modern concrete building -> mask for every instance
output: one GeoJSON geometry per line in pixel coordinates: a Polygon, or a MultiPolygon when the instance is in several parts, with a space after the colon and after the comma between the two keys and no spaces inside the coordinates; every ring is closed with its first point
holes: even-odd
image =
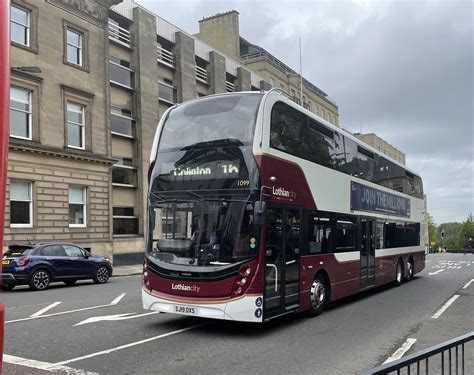
{"type": "Polygon", "coordinates": [[[300,74],[263,48],[252,43],[239,36],[239,13],[234,10],[225,13],[221,13],[199,20],[199,33],[195,36],[228,56],[240,61],[248,69],[258,74],[270,83],[271,87],[279,88],[286,92],[296,102],[334,125],[339,126],[339,118],[338,107],[335,101],[328,96],[325,92],[303,77],[301,86],[300,74]]]}
{"type": "Polygon", "coordinates": [[[385,140],[373,133],[362,134],[360,133],[356,133],[355,136],[359,139],[371,146],[380,151],[386,155],[399,162],[403,165],[406,165],[406,161],[405,154],[401,151],[387,142],[385,140]]]}

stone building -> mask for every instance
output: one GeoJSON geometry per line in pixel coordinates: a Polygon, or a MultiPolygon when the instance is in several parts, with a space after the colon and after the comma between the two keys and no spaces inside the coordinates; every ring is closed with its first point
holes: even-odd
{"type": "Polygon", "coordinates": [[[111,168],[115,161],[111,157],[108,115],[109,102],[108,69],[106,62],[108,47],[108,9],[115,1],[62,1],[58,0],[40,1],[13,0],[11,7],[11,75],[10,136],[7,196],[5,214],[5,243],[31,241],[69,240],[93,248],[93,252],[111,256],[113,247],[111,227],[110,205],[111,168]]]}
{"type": "Polygon", "coordinates": [[[355,133],[354,136],[381,152],[404,165],[406,165],[406,161],[405,154],[401,151],[380,137],[373,133],[362,134],[360,133],[355,133]]]}
{"type": "Polygon", "coordinates": [[[270,83],[270,87],[279,88],[288,94],[291,99],[322,118],[339,127],[339,118],[338,107],[335,101],[313,83],[303,77],[301,82],[300,74],[263,48],[248,41],[241,37],[239,33],[239,13],[234,10],[218,14],[199,20],[199,33],[195,36],[228,56],[240,61],[246,68],[258,74],[270,83]]]}

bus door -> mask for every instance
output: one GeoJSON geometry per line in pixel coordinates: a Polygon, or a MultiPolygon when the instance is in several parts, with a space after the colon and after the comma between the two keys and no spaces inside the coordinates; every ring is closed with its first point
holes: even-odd
{"type": "Polygon", "coordinates": [[[375,284],[375,221],[367,218],[360,218],[360,230],[359,234],[360,244],[360,287],[365,288],[375,284]]]}
{"type": "Polygon", "coordinates": [[[283,314],[299,307],[299,294],[300,232],[300,223],[301,215],[299,209],[289,209],[285,208],[269,207],[267,211],[267,215],[266,226],[267,230],[266,251],[265,281],[264,304],[264,319],[283,314]]]}

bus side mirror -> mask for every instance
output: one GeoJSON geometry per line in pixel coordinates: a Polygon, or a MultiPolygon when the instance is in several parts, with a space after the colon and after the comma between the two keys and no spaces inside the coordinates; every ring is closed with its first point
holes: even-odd
{"type": "Polygon", "coordinates": [[[264,201],[256,201],[254,205],[254,223],[257,225],[264,225],[265,223],[266,209],[266,202],[264,201]]]}

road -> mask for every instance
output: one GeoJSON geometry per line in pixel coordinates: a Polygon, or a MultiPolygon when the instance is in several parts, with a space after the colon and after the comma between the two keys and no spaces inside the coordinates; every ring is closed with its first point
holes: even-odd
{"type": "MultiPolygon", "coordinates": [[[[84,281],[72,287],[55,284],[47,291],[31,292],[25,286],[1,294],[6,307],[5,358],[4,369],[6,374],[47,374],[46,368],[82,373],[118,374],[355,374],[384,362],[402,347],[409,348],[405,355],[461,335],[473,330],[474,282],[467,284],[474,276],[474,254],[432,254],[427,257],[427,267],[414,280],[399,287],[387,286],[334,303],[330,310],[315,318],[296,315],[288,316],[263,325],[208,320],[182,316],[150,313],[141,309],[140,276],[113,278],[105,285],[97,285],[84,281]],[[455,296],[459,295],[449,307],[443,305],[455,296]]],[[[468,350],[469,360],[472,365],[474,351],[468,350]]]]}

